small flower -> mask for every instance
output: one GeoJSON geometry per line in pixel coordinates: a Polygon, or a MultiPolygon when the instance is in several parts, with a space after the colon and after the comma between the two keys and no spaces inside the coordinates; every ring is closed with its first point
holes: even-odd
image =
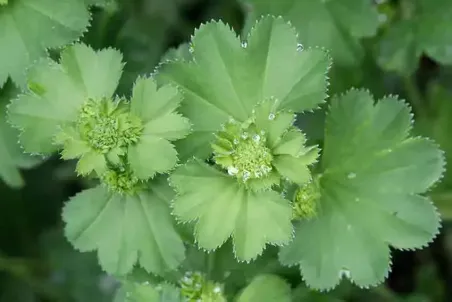
{"type": "Polygon", "coordinates": [[[319,203],[320,197],[320,193],[317,181],[314,180],[300,187],[296,190],[295,195],[293,201],[293,219],[310,219],[316,216],[318,212],[319,203]]]}
{"type": "Polygon", "coordinates": [[[193,302],[199,301],[208,302],[225,302],[224,294],[223,293],[223,289],[221,285],[212,281],[208,280],[205,275],[199,272],[194,272],[189,275],[186,274],[179,283],[181,287],[181,294],[184,301],[193,302]]]}
{"type": "Polygon", "coordinates": [[[308,148],[304,146],[305,138],[303,134],[293,126],[294,116],[291,112],[277,112],[276,114],[271,111],[271,101],[265,101],[255,108],[253,116],[243,123],[226,123],[221,131],[217,133],[215,142],[212,146],[214,153],[214,160],[221,167],[227,170],[228,174],[236,178],[241,183],[255,190],[266,189],[278,184],[281,178],[290,180],[295,183],[302,184],[310,180],[310,173],[307,166],[315,162],[318,154],[317,148],[308,148]]]}

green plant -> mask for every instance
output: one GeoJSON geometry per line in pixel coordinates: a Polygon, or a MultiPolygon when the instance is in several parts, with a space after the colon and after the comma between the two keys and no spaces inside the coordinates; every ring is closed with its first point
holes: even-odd
{"type": "MultiPolygon", "coordinates": [[[[8,105],[8,119],[20,132],[19,139],[25,153],[49,156],[58,151],[62,160],[75,160],[77,175],[94,180],[96,184],[72,197],[62,209],[66,237],[79,252],[96,251],[100,267],[123,283],[115,301],[290,301],[299,295],[276,270],[266,269],[271,263],[280,268],[296,266],[309,288],[324,291],[334,289],[344,277],[363,289],[376,286],[388,276],[391,263],[390,247],[409,251],[427,246],[439,232],[440,217],[426,192],[443,176],[445,162],[443,153],[432,140],[413,135],[411,106],[393,95],[376,99],[367,89],[349,89],[332,97],[327,108],[323,142],[318,144],[296,125],[297,120],[320,108],[328,100],[329,70],[333,61],[339,64],[333,68],[332,77],[364,60],[365,50],[360,38],[375,35],[379,26],[376,6],[352,0],[341,3],[333,1],[269,3],[255,0],[253,13],[241,38],[223,21],[212,21],[198,27],[188,44],[169,54],[152,75],[137,77],[129,95],[123,96],[116,94],[124,65],[121,52],[112,48],[96,50],[81,42],[66,45],[54,60],[45,55],[45,47],[57,48],[77,39],[88,24],[88,4],[67,0],[65,10],[79,10],[66,19],[62,8],[54,17],[45,13],[52,34],[28,32],[22,39],[30,43],[27,59],[19,58],[1,62],[0,83],[9,78],[24,89],[8,105]],[[325,25],[320,34],[304,24],[311,21],[325,25]],[[298,10],[311,19],[287,22],[298,10]],[[49,39],[33,44],[40,35],[49,39]],[[246,280],[240,281],[239,274],[248,274],[246,280]],[[62,13],[58,28],[52,27],[62,13]],[[26,79],[20,75],[29,67],[26,79]]],[[[0,9],[0,25],[31,6],[42,12],[51,4],[43,0],[9,0],[0,9]]],[[[0,43],[17,50],[12,22],[5,37],[0,34],[0,43]]],[[[380,59],[384,66],[393,69],[394,65],[380,59]]]]}

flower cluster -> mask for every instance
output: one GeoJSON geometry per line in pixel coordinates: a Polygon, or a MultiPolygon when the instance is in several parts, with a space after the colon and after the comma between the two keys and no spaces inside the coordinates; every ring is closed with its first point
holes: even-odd
{"type": "Polygon", "coordinates": [[[187,272],[184,277],[180,281],[181,291],[181,295],[184,301],[191,302],[196,302],[200,301],[205,302],[225,302],[226,300],[223,293],[223,289],[221,285],[212,281],[208,280],[202,273],[198,272],[187,272]]]}

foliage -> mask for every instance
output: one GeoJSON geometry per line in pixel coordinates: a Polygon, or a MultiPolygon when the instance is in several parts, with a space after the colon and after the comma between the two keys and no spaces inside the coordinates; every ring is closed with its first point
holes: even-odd
{"type": "MultiPolygon", "coordinates": [[[[394,259],[401,251],[430,250],[440,233],[442,221],[452,218],[449,204],[452,181],[445,167],[452,151],[449,140],[451,110],[450,69],[452,62],[448,17],[452,7],[447,0],[426,1],[294,0],[269,1],[259,0],[219,1],[208,5],[200,0],[163,1],[159,0],[64,0],[57,3],[49,0],[0,0],[0,101],[0,177],[7,186],[24,191],[37,180],[21,176],[48,168],[51,174],[46,180],[60,203],[53,205],[61,226],[55,230],[55,221],[46,226],[38,253],[45,265],[18,258],[9,260],[8,251],[0,251],[0,268],[21,281],[1,284],[0,300],[26,300],[35,295],[54,301],[104,301],[127,302],[170,301],[342,301],[358,295],[364,300],[415,301],[429,295],[440,301],[445,292],[431,293],[422,286],[404,299],[389,290],[394,259]],[[203,20],[186,18],[192,8],[199,11],[203,20]],[[65,194],[56,193],[58,184],[75,184],[75,189],[61,189],[65,194]],[[18,295],[15,289],[22,282],[28,287],[18,295]]],[[[430,261],[423,271],[439,275],[430,261]]],[[[419,279],[412,282],[423,284],[431,280],[419,279]]],[[[6,210],[13,202],[5,201],[6,210]]]]}

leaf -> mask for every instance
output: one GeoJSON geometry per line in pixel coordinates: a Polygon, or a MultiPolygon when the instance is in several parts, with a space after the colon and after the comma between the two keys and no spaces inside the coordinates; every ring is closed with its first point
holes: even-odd
{"type": "Polygon", "coordinates": [[[373,286],[383,281],[389,272],[390,258],[389,245],[397,249],[414,249],[424,247],[437,235],[440,222],[436,210],[428,198],[420,195],[433,185],[442,175],[445,163],[442,153],[432,141],[419,137],[415,138],[409,137],[412,122],[410,111],[406,104],[393,97],[385,97],[375,104],[370,94],[365,91],[351,90],[343,96],[334,98],[327,116],[320,188],[319,213],[315,219],[299,221],[296,226],[295,239],[287,246],[280,249],[280,261],[285,265],[299,264],[304,279],[310,287],[324,290],[333,288],[344,275],[361,287],[373,286]]]}
{"type": "Polygon", "coordinates": [[[66,224],[65,229],[66,236],[75,248],[83,252],[97,250],[99,261],[103,269],[111,274],[124,275],[130,272],[136,263],[143,267],[147,271],[156,274],[161,274],[177,268],[184,258],[184,245],[174,228],[165,196],[167,196],[169,188],[165,179],[157,179],[151,183],[149,191],[143,191],[133,195],[122,195],[108,191],[105,187],[101,185],[92,189],[85,190],[74,197],[65,205],[63,212],[63,218],[66,224]]]}
{"type": "Polygon", "coordinates": [[[23,87],[26,83],[25,70],[35,61],[46,56],[48,48],[58,48],[78,39],[87,28],[89,24],[90,15],[83,1],[73,0],[60,1],[46,0],[14,0],[1,8],[0,13],[0,45],[2,45],[0,52],[0,86],[3,85],[9,76],[17,84],[23,87]]]}
{"type": "Polygon", "coordinates": [[[236,301],[239,302],[271,302],[275,301],[286,302],[291,302],[291,289],[289,285],[286,281],[279,277],[275,275],[268,275],[260,275],[254,278],[248,286],[241,292],[236,301]]]}
{"type": "Polygon", "coordinates": [[[403,74],[409,74],[415,71],[418,61],[422,54],[425,54],[441,64],[452,64],[452,49],[450,45],[452,34],[450,30],[446,30],[450,25],[450,16],[452,13],[452,3],[447,0],[438,0],[433,3],[427,0],[415,0],[417,1],[406,2],[402,8],[405,18],[399,20],[387,29],[378,45],[378,63],[386,70],[396,71],[403,74]]]}
{"type": "Polygon", "coordinates": [[[311,0],[282,0],[273,2],[260,0],[243,0],[252,5],[252,21],[262,15],[276,15],[281,16],[291,23],[295,27],[304,46],[305,47],[323,47],[331,51],[335,63],[344,66],[357,66],[364,57],[364,50],[360,42],[360,38],[373,36],[376,34],[379,23],[376,7],[369,1],[353,0],[333,1],[311,0]]]}
{"type": "Polygon", "coordinates": [[[123,64],[121,54],[115,50],[109,49],[96,52],[84,44],[75,44],[65,49],[61,55],[61,60],[59,64],[49,59],[44,59],[37,63],[29,72],[29,90],[11,102],[8,109],[10,122],[22,131],[20,138],[21,143],[27,152],[48,154],[55,151],[59,148],[54,143],[54,138],[60,128],[76,120],[82,104],[90,98],[112,97],[120,77],[123,64]]]}
{"type": "Polygon", "coordinates": [[[19,131],[10,126],[6,119],[6,105],[9,98],[14,96],[16,91],[8,85],[0,92],[0,178],[8,185],[15,188],[20,188],[25,184],[19,170],[21,168],[31,168],[42,161],[42,159],[34,156],[29,155],[24,153],[17,141],[19,131]]]}
{"type": "Polygon", "coordinates": [[[145,79],[140,77],[134,86],[130,109],[132,114],[140,118],[144,124],[143,132],[138,142],[129,147],[129,161],[132,169],[138,178],[147,179],[157,173],[163,173],[168,171],[174,167],[177,162],[177,152],[174,147],[169,141],[180,139],[186,136],[190,130],[190,125],[189,120],[174,112],[183,98],[176,88],[169,85],[165,85],[159,88],[151,78],[145,79]]]}
{"type": "Polygon", "coordinates": [[[292,213],[290,204],[277,193],[272,191],[255,192],[246,190],[244,186],[240,186],[234,179],[199,161],[196,160],[180,167],[173,173],[170,179],[179,194],[173,202],[173,212],[181,222],[188,222],[196,220],[195,235],[199,247],[208,250],[213,250],[221,246],[229,237],[233,236],[234,248],[237,259],[241,261],[249,261],[261,254],[266,244],[281,245],[288,243],[292,237],[292,225],[290,221],[292,213]]]}
{"type": "Polygon", "coordinates": [[[300,112],[316,108],[325,99],[327,82],[326,73],[331,61],[321,49],[297,50],[297,34],[287,22],[280,18],[266,17],[259,21],[251,32],[247,40],[242,43],[234,32],[226,25],[220,22],[212,22],[201,26],[195,33],[191,42],[193,52],[191,61],[174,61],[163,65],[158,75],[159,81],[177,84],[182,90],[186,100],[179,111],[193,122],[193,133],[180,143],[181,156],[184,160],[193,155],[205,159],[210,153],[209,143],[213,138],[213,133],[220,130],[222,124],[232,117],[241,123],[250,117],[255,106],[266,99],[274,98],[279,101],[276,110],[288,109],[300,112]]]}

